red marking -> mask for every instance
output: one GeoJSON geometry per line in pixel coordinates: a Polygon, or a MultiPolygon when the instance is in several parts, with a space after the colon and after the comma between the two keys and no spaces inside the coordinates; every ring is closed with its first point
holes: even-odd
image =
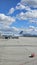
{"type": "Polygon", "coordinates": [[[32,52],[31,56],[35,57],[35,54],[33,53],[32,52]]]}
{"type": "Polygon", "coordinates": [[[24,64],[19,64],[22,65],[24,64]]]}
{"type": "Polygon", "coordinates": [[[28,57],[32,58],[35,57],[35,53],[33,53],[28,57]]]}

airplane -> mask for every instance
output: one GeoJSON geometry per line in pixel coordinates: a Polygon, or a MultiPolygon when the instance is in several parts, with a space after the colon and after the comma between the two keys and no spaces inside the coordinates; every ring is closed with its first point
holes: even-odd
{"type": "Polygon", "coordinates": [[[18,39],[19,38],[19,34],[10,34],[12,33],[9,34],[5,33],[7,34],[2,34],[2,38],[8,39],[12,38],[13,39],[18,39]]]}
{"type": "Polygon", "coordinates": [[[18,39],[19,37],[23,36],[23,31],[15,32],[17,33],[13,32],[15,33],[8,31],[10,32],[5,31],[7,32],[2,32],[1,35],[2,38],[6,39],[10,39],[10,38],[14,39],[18,39]]]}
{"type": "Polygon", "coordinates": [[[19,35],[17,31],[16,31],[12,28],[13,29],[8,28],[6,29],[0,29],[0,30],[2,33],[1,32],[1,37],[5,39],[11,39],[9,38],[16,39],[14,38],[18,39],[19,37],[19,35]]]}

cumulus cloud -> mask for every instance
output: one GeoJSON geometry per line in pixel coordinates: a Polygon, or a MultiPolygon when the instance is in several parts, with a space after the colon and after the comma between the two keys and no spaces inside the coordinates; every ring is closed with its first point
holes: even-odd
{"type": "Polygon", "coordinates": [[[21,0],[21,2],[17,4],[16,9],[22,10],[23,9],[27,10],[27,12],[23,13],[25,12],[22,12],[16,15],[16,19],[17,18],[20,20],[29,20],[30,22],[37,23],[37,9],[33,10],[30,8],[34,7],[32,8],[37,8],[37,0],[21,0]]]}
{"type": "Polygon", "coordinates": [[[17,14],[16,18],[20,20],[26,20],[26,18],[24,12],[20,12],[22,13],[17,14]]]}
{"type": "Polygon", "coordinates": [[[1,14],[0,12],[0,24],[3,26],[7,26],[14,22],[15,22],[15,18],[10,16],[6,16],[5,14],[1,14]]]}
{"type": "Polygon", "coordinates": [[[7,31],[19,31],[19,28],[15,27],[3,27],[3,29],[5,29],[7,31]]]}
{"type": "Polygon", "coordinates": [[[29,11],[25,13],[23,12],[22,12],[18,15],[23,16],[29,18],[37,18],[37,10],[31,10],[33,11],[29,11]]]}
{"type": "Polygon", "coordinates": [[[24,13],[23,11],[20,13],[16,15],[16,19],[17,18],[20,20],[29,20],[30,22],[37,23],[37,9],[32,10],[34,9],[31,8],[37,8],[37,0],[21,0],[21,2],[17,4],[16,9],[22,10],[23,9],[24,9],[28,11],[24,13]]]}
{"type": "Polygon", "coordinates": [[[16,10],[19,10],[17,9],[22,10],[23,9],[27,10],[31,10],[29,7],[24,5],[20,3],[18,3],[16,7],[16,10]]]}
{"type": "Polygon", "coordinates": [[[33,26],[29,26],[29,29],[33,30],[30,32],[34,32],[31,34],[37,34],[37,27],[33,26]]]}
{"type": "Polygon", "coordinates": [[[21,0],[21,2],[22,4],[30,7],[37,8],[37,0],[21,0]]]}
{"type": "Polygon", "coordinates": [[[30,11],[31,10],[29,6],[26,6],[24,5],[20,2],[19,4],[18,2],[15,8],[15,10],[13,7],[9,9],[8,15],[15,13],[13,12],[17,10],[22,10],[22,9],[30,11]]]}
{"type": "Polygon", "coordinates": [[[19,29],[20,28],[12,27],[2,27],[4,28],[0,28],[0,32],[2,36],[2,34],[6,35],[5,34],[11,35],[16,34],[17,36],[19,29]]]}
{"type": "Polygon", "coordinates": [[[19,28],[13,27],[12,27],[15,31],[19,31],[19,28]]]}
{"type": "Polygon", "coordinates": [[[29,20],[31,22],[37,23],[37,10],[33,10],[26,12],[27,13],[22,12],[18,14],[17,15],[16,17],[20,20],[29,20]]]}
{"type": "Polygon", "coordinates": [[[14,14],[12,13],[16,10],[14,8],[10,8],[10,11],[9,9],[8,15],[10,14],[14,14]]]}
{"type": "Polygon", "coordinates": [[[37,27],[33,26],[30,25],[28,28],[19,29],[23,31],[23,34],[30,34],[35,35],[33,34],[37,35],[37,27]]]}
{"type": "MultiPolygon", "coordinates": [[[[9,15],[14,13],[14,11],[19,10],[21,10],[21,12],[18,14],[17,13],[15,18],[10,16],[6,16],[5,14],[1,14],[0,12],[0,26],[4,25],[2,26],[5,27],[6,30],[7,28],[10,29],[9,26],[11,23],[15,22],[16,19],[23,20],[29,20],[29,22],[31,22],[32,24],[32,22],[37,24],[37,9],[33,10],[31,9],[33,8],[37,8],[37,0],[21,0],[21,2],[16,5],[15,10],[12,6],[12,9],[11,7],[8,13],[9,15]],[[28,11],[25,12],[22,11],[23,9],[28,11]]],[[[26,30],[24,31],[29,33],[33,31],[33,30],[36,31],[37,31],[37,27],[31,26],[30,25],[29,29],[24,29],[26,30]]],[[[22,30],[15,27],[10,28],[16,31],[22,30]]]]}

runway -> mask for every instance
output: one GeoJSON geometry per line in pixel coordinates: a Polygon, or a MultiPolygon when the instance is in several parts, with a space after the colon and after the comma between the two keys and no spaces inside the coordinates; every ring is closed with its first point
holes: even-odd
{"type": "Polygon", "coordinates": [[[0,39],[0,65],[37,65],[37,36],[36,38],[34,37],[21,37],[18,39],[6,39],[8,40],[4,39],[0,39]],[[28,57],[32,54],[30,53],[35,53],[35,57],[31,58],[28,57]]]}

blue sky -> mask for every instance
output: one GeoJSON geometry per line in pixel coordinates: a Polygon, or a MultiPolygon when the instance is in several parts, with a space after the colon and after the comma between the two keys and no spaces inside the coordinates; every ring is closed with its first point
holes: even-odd
{"type": "Polygon", "coordinates": [[[34,31],[37,31],[37,1],[35,0],[0,0],[0,26],[1,30],[3,28],[13,28],[14,27],[16,29],[21,28],[26,29],[24,28],[28,29],[32,29],[33,30],[34,28],[34,31]]]}

